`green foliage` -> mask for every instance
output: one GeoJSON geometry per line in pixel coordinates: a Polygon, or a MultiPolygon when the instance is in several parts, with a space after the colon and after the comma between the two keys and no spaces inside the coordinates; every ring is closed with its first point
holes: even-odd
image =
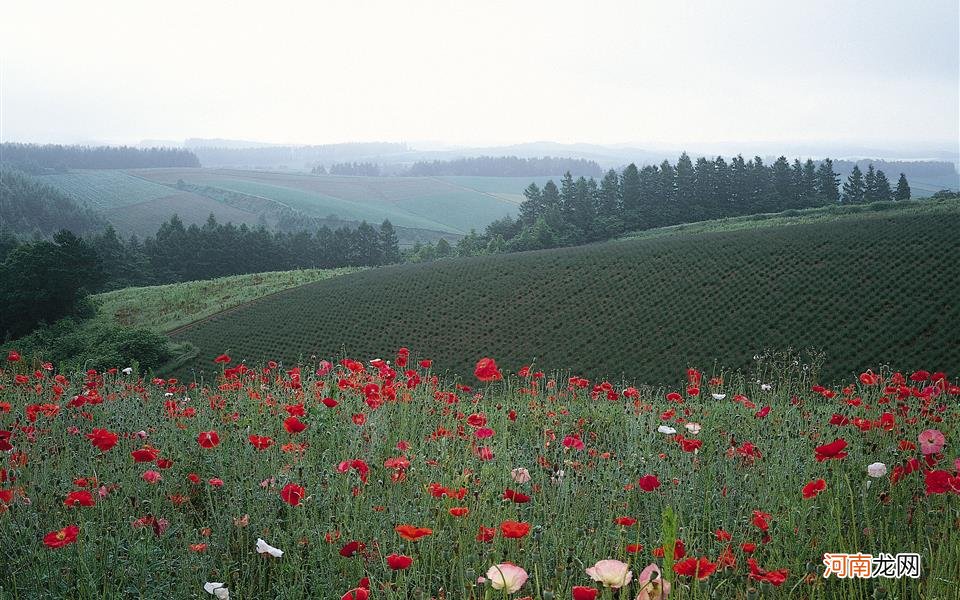
{"type": "Polygon", "coordinates": [[[960,568],[960,505],[954,492],[925,494],[925,471],[892,474],[923,455],[898,444],[934,427],[947,439],[946,453],[933,468],[949,478],[959,429],[953,388],[932,399],[922,390],[932,382],[905,382],[911,392],[898,401],[883,393],[893,374],[887,368],[873,370],[883,383],[870,386],[849,378],[850,397],[834,388],[832,400],[811,390],[812,379],[802,363],[786,368],[762,362],[744,376],[717,369],[704,370],[699,395],[687,394],[685,372],[673,373],[668,389],[627,389],[590,380],[583,389],[568,385],[565,372],[522,378],[504,370],[504,380],[490,384],[453,380],[418,366],[419,353],[394,380],[370,366],[351,376],[344,367],[316,376],[320,358],[276,366],[250,362],[247,375],[220,376],[240,365],[234,359],[196,389],[170,380],[152,381],[148,372],[88,374],[64,369],[65,383],[27,358],[0,371],[0,440],[16,450],[4,453],[5,481],[0,536],[10,557],[0,572],[3,598],[145,599],[215,598],[203,591],[204,582],[222,582],[237,599],[336,599],[368,577],[372,600],[518,600],[570,600],[572,586],[599,587],[584,570],[607,558],[628,563],[634,580],[622,590],[603,589],[601,599],[634,600],[640,592],[639,573],[653,562],[672,585],[670,600],[789,600],[955,599],[960,568]],[[921,553],[921,578],[824,579],[821,558],[826,553],[921,553]],[[701,582],[673,571],[673,547],[682,539],[687,556],[714,561],[727,550],[732,561],[701,582]],[[531,576],[517,594],[506,594],[476,580],[492,566],[509,560],[531,576]],[[891,426],[866,430],[829,424],[834,413],[876,424],[887,411],[891,426]],[[60,548],[46,548],[44,537],[69,525],[77,526],[76,542],[60,548]],[[814,448],[842,436],[848,444],[840,458],[819,462],[814,448]],[[748,559],[785,578],[777,587],[751,580],[748,559]],[[501,524],[508,520],[529,524],[530,531],[520,539],[505,538],[501,524]],[[403,540],[394,527],[404,524],[431,531],[416,542],[403,540]],[[385,562],[391,552],[412,557],[410,569],[394,572],[385,562]],[[132,453],[147,445],[163,460],[135,463],[132,453]],[[821,478],[825,487],[815,498],[803,498],[802,487],[821,478]],[[865,467],[875,461],[889,466],[891,474],[869,478],[865,467]],[[295,411],[306,428],[293,435],[282,424],[295,411]],[[284,552],[279,558],[256,553],[257,538],[284,552]],[[470,414],[481,418],[492,436],[480,439],[470,414]],[[640,489],[639,477],[654,476],[660,487],[640,489]],[[254,448],[250,435],[270,437],[270,447],[254,448]],[[494,528],[489,542],[476,539],[480,527],[494,528]],[[68,502],[68,494],[91,493],[87,502],[68,502]],[[660,424],[675,427],[676,435],[657,432],[660,424]],[[753,518],[754,510],[766,514],[762,528],[753,518]],[[336,400],[334,409],[319,403],[320,396],[336,400]],[[98,401],[75,406],[78,394],[98,401]],[[765,419],[754,416],[762,406],[771,409],[765,419]],[[757,545],[751,555],[740,549],[747,542],[757,545]],[[562,443],[574,435],[582,448],[562,443]],[[654,558],[654,550],[665,546],[664,558],[654,558]],[[452,507],[470,510],[454,518],[452,507]]]}
{"type": "Polygon", "coordinates": [[[52,325],[39,328],[30,334],[5,345],[3,350],[15,349],[26,357],[53,362],[66,371],[77,371],[91,369],[123,368],[137,364],[143,369],[157,369],[171,359],[172,353],[169,341],[162,335],[151,330],[122,327],[95,320],[83,321],[67,318],[52,325]]]}
{"type": "Polygon", "coordinates": [[[87,291],[100,285],[104,277],[97,255],[92,247],[68,231],[61,231],[54,236],[53,241],[39,241],[22,244],[9,251],[0,266],[0,306],[4,307],[0,315],[0,339],[7,339],[25,334],[44,322],[49,323],[75,313],[87,291]]]}
{"type": "Polygon", "coordinates": [[[731,368],[744,368],[766,348],[818,348],[827,352],[826,379],[843,377],[865,364],[895,363],[905,368],[951,368],[960,358],[954,324],[960,321],[960,305],[950,300],[960,295],[960,203],[945,201],[937,203],[894,203],[798,211],[796,217],[765,217],[713,224],[714,230],[678,227],[627,240],[537,252],[494,255],[378,269],[298,287],[180,331],[173,339],[194,343],[204,358],[191,366],[211,372],[215,367],[208,360],[228,347],[240,360],[293,359],[311,355],[385,356],[400,345],[432,355],[438,368],[468,374],[477,356],[493,355],[511,367],[535,361],[547,368],[568,367],[584,375],[615,377],[625,374],[650,383],[663,382],[690,365],[709,365],[718,356],[731,368]]]}

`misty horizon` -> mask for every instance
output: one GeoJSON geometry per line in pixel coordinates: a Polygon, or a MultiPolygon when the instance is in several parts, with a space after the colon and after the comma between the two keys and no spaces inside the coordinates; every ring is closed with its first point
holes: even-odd
{"type": "Polygon", "coordinates": [[[381,141],[406,142],[416,146],[495,147],[543,141],[663,150],[780,146],[850,146],[916,153],[928,151],[959,152],[958,8],[955,2],[934,2],[911,6],[893,2],[813,3],[788,19],[764,3],[683,6],[619,3],[592,9],[569,3],[534,3],[454,7],[432,2],[413,6],[379,2],[322,6],[287,4],[284,9],[267,11],[251,5],[173,3],[160,13],[113,1],[92,6],[12,4],[0,32],[0,139],[12,142],[138,144],[143,140],[238,139],[260,143],[303,145],[381,141]],[[35,43],[42,22],[45,44],[35,43]],[[58,19],[43,18],[53,9],[58,19]]]}

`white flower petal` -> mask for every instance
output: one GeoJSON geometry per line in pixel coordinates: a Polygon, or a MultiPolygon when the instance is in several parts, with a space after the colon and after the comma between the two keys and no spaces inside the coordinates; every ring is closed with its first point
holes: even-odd
{"type": "Polygon", "coordinates": [[[269,554],[274,557],[279,558],[285,553],[281,550],[270,545],[262,539],[258,537],[256,544],[256,549],[258,553],[263,554],[269,554]]]}
{"type": "Polygon", "coordinates": [[[660,433],[671,435],[676,434],[676,430],[672,427],[665,425],[661,425],[656,429],[660,433]]]}

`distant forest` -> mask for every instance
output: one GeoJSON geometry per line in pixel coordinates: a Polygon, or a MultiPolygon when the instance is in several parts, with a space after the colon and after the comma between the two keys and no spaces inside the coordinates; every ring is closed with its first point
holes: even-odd
{"type": "Polygon", "coordinates": [[[871,164],[877,169],[890,173],[898,173],[903,172],[906,176],[915,178],[957,175],[957,171],[953,163],[948,161],[897,161],[875,160],[859,160],[855,161],[843,160],[838,160],[833,163],[839,173],[850,173],[855,165],[862,171],[867,170],[871,164]]]}
{"type": "Polygon", "coordinates": [[[603,173],[597,162],[581,159],[548,157],[536,158],[519,158],[515,156],[482,156],[478,157],[443,161],[419,162],[415,163],[403,174],[409,176],[478,176],[527,177],[555,175],[568,172],[575,176],[598,177],[603,173]]]}
{"type": "Polygon", "coordinates": [[[376,163],[368,162],[344,162],[340,163],[334,163],[327,169],[322,163],[311,169],[311,173],[320,175],[365,176],[377,177],[381,175],[381,169],[376,163]]]}
{"type": "MultiPolygon", "coordinates": [[[[190,146],[204,167],[234,167],[273,168],[279,166],[285,166],[292,169],[308,169],[318,164],[327,164],[368,159],[372,156],[401,153],[410,150],[405,143],[374,143],[355,143],[302,146],[272,146],[249,148],[218,147],[201,145],[190,146]]],[[[193,144],[204,144],[202,140],[193,144]]]]}
{"type": "Polygon", "coordinates": [[[2,143],[0,147],[0,164],[34,174],[52,170],[83,169],[112,169],[174,167],[199,167],[200,163],[196,155],[189,150],[178,148],[148,148],[144,149],[122,146],[112,146],[46,145],[11,143],[2,143]]]}

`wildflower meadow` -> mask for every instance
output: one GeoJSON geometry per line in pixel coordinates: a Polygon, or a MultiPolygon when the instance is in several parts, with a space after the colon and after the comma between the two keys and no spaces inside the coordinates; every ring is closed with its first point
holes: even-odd
{"type": "Polygon", "coordinates": [[[10,351],[0,371],[0,532],[5,566],[0,576],[2,598],[202,598],[485,599],[904,598],[957,599],[960,586],[960,459],[956,453],[958,383],[944,372],[867,370],[842,386],[819,385],[810,369],[762,363],[748,374],[691,368],[666,389],[539,372],[535,365],[498,365],[495,358],[477,358],[473,379],[459,380],[432,373],[430,361],[402,349],[388,359],[249,365],[222,354],[216,380],[193,382],[153,378],[131,368],[68,374],[10,351]],[[916,572],[826,574],[824,554],[919,555],[916,572]]]}

